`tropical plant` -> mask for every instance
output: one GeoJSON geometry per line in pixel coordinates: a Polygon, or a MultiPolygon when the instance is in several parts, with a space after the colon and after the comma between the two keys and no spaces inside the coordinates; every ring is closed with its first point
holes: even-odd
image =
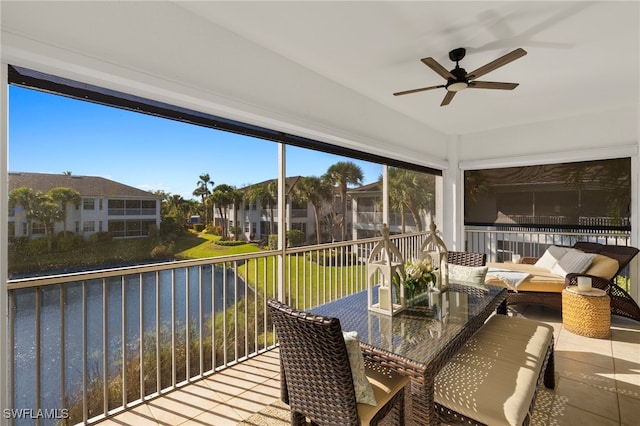
{"type": "Polygon", "coordinates": [[[50,196],[37,191],[36,195],[36,199],[32,209],[32,218],[42,223],[44,227],[47,240],[47,246],[49,253],[52,250],[53,234],[55,223],[63,218],[63,213],[57,202],[53,200],[50,196]]]}
{"type": "Polygon", "coordinates": [[[348,162],[341,161],[330,166],[323,177],[323,180],[333,186],[337,187],[340,193],[341,199],[341,213],[342,217],[341,232],[341,238],[344,242],[346,235],[346,216],[347,204],[346,200],[347,194],[347,190],[350,185],[354,186],[361,185],[363,178],[363,173],[361,168],[353,162],[347,161],[348,162]]]}
{"type": "MultiPolygon", "coordinates": [[[[201,174],[197,183],[197,188],[193,191],[192,195],[201,197],[202,204],[204,208],[205,216],[205,227],[209,221],[208,210],[205,201],[208,196],[211,195],[208,185],[214,186],[214,183],[211,179],[209,174],[201,174]]],[[[212,219],[213,217],[213,210],[212,212],[212,219]]]]}
{"type": "Polygon", "coordinates": [[[405,169],[390,167],[388,171],[389,187],[389,201],[392,208],[396,208],[402,216],[401,222],[403,234],[405,231],[405,220],[404,218],[405,208],[411,213],[413,220],[419,233],[424,228],[420,212],[429,209],[433,198],[433,193],[429,189],[434,187],[433,176],[405,169]]]}
{"type": "Polygon", "coordinates": [[[67,218],[68,204],[70,203],[77,208],[78,208],[81,202],[81,194],[77,191],[71,188],[67,187],[57,187],[52,189],[47,193],[51,199],[59,204],[62,216],[64,234],[65,236],[68,230],[67,225],[67,218]]]}
{"type": "Polygon", "coordinates": [[[308,177],[303,177],[297,181],[294,187],[293,194],[294,198],[299,202],[309,203],[312,205],[314,213],[317,245],[321,243],[320,218],[320,213],[324,202],[330,200],[332,195],[331,186],[320,178],[313,176],[308,177]]]}
{"type": "Polygon", "coordinates": [[[223,238],[228,238],[228,217],[227,213],[229,205],[235,205],[242,200],[242,193],[238,191],[235,187],[226,184],[222,184],[215,187],[210,197],[212,201],[215,205],[222,219],[222,227],[223,225],[222,234],[223,238]]]}
{"type": "Polygon", "coordinates": [[[33,208],[37,199],[37,193],[31,188],[23,186],[12,190],[9,195],[9,207],[14,208],[19,205],[26,212],[27,226],[27,237],[30,238],[32,234],[33,208]]]}
{"type": "MultiPolygon", "coordinates": [[[[260,202],[261,208],[270,210],[270,226],[266,233],[274,233],[275,229],[274,223],[275,219],[274,214],[274,210],[277,203],[277,180],[272,180],[251,186],[245,194],[244,199],[246,203],[260,202]]],[[[264,229],[262,233],[265,233],[264,229]]]]}

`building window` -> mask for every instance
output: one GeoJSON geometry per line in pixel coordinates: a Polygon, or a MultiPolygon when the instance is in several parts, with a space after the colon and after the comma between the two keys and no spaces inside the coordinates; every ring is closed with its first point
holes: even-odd
{"type": "Polygon", "coordinates": [[[45,228],[43,223],[39,222],[33,222],[32,225],[32,234],[35,235],[43,235],[45,232],[45,228]]]}
{"type": "Polygon", "coordinates": [[[76,234],[80,232],[80,223],[79,221],[75,221],[74,223],[74,227],[75,231],[76,234]]]}
{"type": "Polygon", "coordinates": [[[248,232],[249,232],[250,228],[250,224],[249,222],[245,222],[245,230],[243,231],[248,232]]]}
{"type": "Polygon", "coordinates": [[[103,199],[99,199],[98,202],[99,206],[99,210],[101,210],[102,212],[103,208],[103,199]]]}
{"type": "Polygon", "coordinates": [[[83,210],[95,210],[95,199],[91,198],[87,198],[83,199],[83,210]]]}
{"type": "Polygon", "coordinates": [[[95,232],[95,222],[93,221],[87,221],[83,223],[83,232],[95,232]]]}

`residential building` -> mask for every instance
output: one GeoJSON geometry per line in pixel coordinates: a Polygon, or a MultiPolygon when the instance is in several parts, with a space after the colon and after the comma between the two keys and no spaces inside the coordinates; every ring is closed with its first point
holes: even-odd
{"type": "MultiPolygon", "coordinates": [[[[100,232],[108,232],[115,238],[147,237],[151,227],[160,228],[160,212],[161,196],[101,177],[38,173],[9,172],[9,192],[21,187],[30,188],[37,192],[46,193],[54,188],[65,187],[77,191],[81,198],[78,206],[69,205],[66,210],[67,231],[81,235],[85,238],[100,232]]],[[[27,212],[18,205],[9,211],[9,235],[19,237],[28,235],[27,222],[27,212]]],[[[44,227],[35,221],[32,226],[32,237],[44,236],[44,227]]],[[[54,234],[64,231],[62,219],[54,224],[54,234]]]]}

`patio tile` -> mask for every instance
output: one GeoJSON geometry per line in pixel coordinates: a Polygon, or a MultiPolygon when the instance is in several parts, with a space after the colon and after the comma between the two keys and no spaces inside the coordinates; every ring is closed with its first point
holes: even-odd
{"type": "Polygon", "coordinates": [[[220,396],[214,391],[200,381],[189,385],[185,387],[172,392],[161,398],[150,401],[148,405],[155,418],[161,420],[163,424],[177,425],[187,420],[194,418],[203,412],[213,408],[222,401],[220,396]]]}
{"type": "Polygon", "coordinates": [[[640,426],[640,418],[639,414],[640,408],[640,400],[628,397],[624,395],[619,395],[618,401],[620,410],[621,424],[627,426],[640,426]]]}
{"type": "MultiPolygon", "coordinates": [[[[571,407],[596,415],[600,417],[604,417],[615,422],[619,422],[617,393],[597,388],[581,382],[561,377],[559,378],[555,391],[556,395],[555,406],[560,405],[565,407],[566,411],[570,411],[571,407]]],[[[582,423],[585,424],[594,424],[592,423],[582,423]]]]}
{"type": "Polygon", "coordinates": [[[567,357],[558,354],[555,358],[555,371],[560,376],[589,385],[594,387],[612,392],[616,392],[616,382],[614,378],[614,372],[613,368],[601,367],[594,368],[594,365],[567,357]]]}
{"type": "Polygon", "coordinates": [[[180,424],[180,426],[209,426],[213,425],[218,426],[235,426],[239,422],[243,420],[234,408],[226,404],[219,404],[209,410],[202,413],[196,417],[180,424]]]}
{"type": "Polygon", "coordinates": [[[154,426],[158,425],[157,419],[155,418],[146,404],[143,404],[123,412],[112,418],[107,419],[99,424],[102,426],[121,426],[125,425],[154,426]]]}
{"type": "Polygon", "coordinates": [[[552,426],[584,426],[588,425],[609,426],[619,426],[619,422],[601,416],[570,405],[566,405],[561,402],[556,401],[551,413],[549,425],[552,426]]]}

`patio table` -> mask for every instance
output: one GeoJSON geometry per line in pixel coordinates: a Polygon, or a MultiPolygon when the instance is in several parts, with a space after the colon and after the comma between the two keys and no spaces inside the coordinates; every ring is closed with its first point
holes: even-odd
{"type": "Polygon", "coordinates": [[[434,379],[438,372],[455,354],[459,349],[496,309],[501,313],[506,313],[506,289],[498,286],[473,286],[450,282],[449,289],[441,293],[429,293],[425,298],[393,316],[370,312],[367,305],[367,292],[363,291],[319,306],[310,310],[314,314],[339,318],[344,331],[357,330],[365,358],[372,359],[411,378],[411,412],[407,419],[408,425],[434,425],[438,423],[434,405],[434,379]]]}

